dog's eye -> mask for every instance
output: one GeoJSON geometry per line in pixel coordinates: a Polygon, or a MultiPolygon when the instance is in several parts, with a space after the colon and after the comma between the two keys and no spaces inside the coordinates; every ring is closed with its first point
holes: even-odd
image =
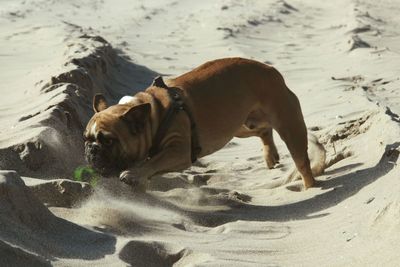
{"type": "Polygon", "coordinates": [[[83,135],[83,141],[85,142],[90,141],[94,141],[91,139],[94,139],[85,135],[83,135]]]}
{"type": "Polygon", "coordinates": [[[102,143],[107,146],[109,146],[113,144],[114,140],[110,138],[103,138],[102,143]]]}
{"type": "Polygon", "coordinates": [[[103,134],[105,133],[99,132],[97,136],[97,141],[103,145],[108,146],[109,146],[113,145],[116,140],[117,142],[117,139],[113,137],[103,134]]]}

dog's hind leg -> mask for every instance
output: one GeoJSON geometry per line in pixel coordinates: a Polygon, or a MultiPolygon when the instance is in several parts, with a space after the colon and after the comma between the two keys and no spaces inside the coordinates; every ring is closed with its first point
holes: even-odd
{"type": "Polygon", "coordinates": [[[263,143],[264,156],[266,163],[269,169],[272,169],[279,161],[279,156],[275,145],[273,140],[273,136],[272,129],[266,121],[265,116],[260,110],[256,110],[251,112],[248,117],[246,121],[236,133],[235,136],[241,138],[249,137],[254,136],[259,136],[263,143]]]}
{"type": "Polygon", "coordinates": [[[304,186],[306,189],[311,187],[314,186],[315,182],[314,178],[312,174],[310,166],[310,161],[307,152],[307,145],[301,144],[300,143],[295,141],[293,143],[293,139],[289,139],[285,142],[295,163],[296,167],[300,173],[302,177],[304,186]]]}
{"type": "Polygon", "coordinates": [[[295,163],[297,169],[300,173],[302,177],[304,186],[306,189],[312,187],[315,183],[315,181],[311,170],[309,157],[308,156],[308,147],[307,130],[303,120],[302,115],[296,114],[291,121],[290,124],[276,129],[279,134],[286,145],[295,163]]]}
{"type": "Polygon", "coordinates": [[[273,137],[272,128],[267,128],[261,131],[260,131],[258,135],[261,139],[263,143],[264,153],[264,157],[267,165],[269,169],[272,169],[278,162],[279,164],[279,155],[277,151],[277,149],[273,140],[273,137]]]}

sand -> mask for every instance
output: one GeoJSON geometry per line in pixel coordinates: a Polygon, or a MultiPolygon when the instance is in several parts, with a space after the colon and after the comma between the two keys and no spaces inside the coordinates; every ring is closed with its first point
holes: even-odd
{"type": "Polygon", "coordinates": [[[325,266],[398,266],[400,259],[398,246],[400,239],[400,171],[397,166],[400,142],[399,68],[400,54],[399,5],[392,1],[352,0],[328,1],[228,0],[216,1],[136,0],[97,1],[3,0],[0,4],[0,124],[0,266],[325,266]],[[256,138],[234,139],[222,150],[199,160],[190,169],[153,178],[147,194],[136,194],[115,179],[98,178],[97,184],[73,181],[75,168],[84,165],[82,132],[92,113],[91,100],[94,93],[103,93],[112,104],[125,95],[131,95],[146,88],[157,75],[172,76],[181,74],[206,61],[229,56],[240,56],[271,64],[282,73],[289,87],[299,97],[307,126],[319,139],[327,150],[327,170],[318,179],[320,187],[301,191],[301,181],[283,183],[293,169],[293,163],[282,141],[275,135],[281,162],[274,170],[267,170],[262,155],[261,141],[256,138]]]}

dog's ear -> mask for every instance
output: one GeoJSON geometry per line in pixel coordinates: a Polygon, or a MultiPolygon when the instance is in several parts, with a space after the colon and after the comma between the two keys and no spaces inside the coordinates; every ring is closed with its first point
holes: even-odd
{"type": "Polygon", "coordinates": [[[105,97],[101,94],[96,94],[93,98],[93,109],[96,113],[106,109],[108,106],[105,97]]]}
{"type": "Polygon", "coordinates": [[[151,113],[151,107],[150,103],[145,103],[135,106],[134,106],[129,109],[122,115],[121,116],[124,121],[128,123],[134,133],[137,133],[143,129],[151,113]]]}

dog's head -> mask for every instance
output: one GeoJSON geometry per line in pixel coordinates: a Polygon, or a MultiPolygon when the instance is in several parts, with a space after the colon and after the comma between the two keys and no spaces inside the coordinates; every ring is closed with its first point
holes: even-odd
{"type": "Polygon", "coordinates": [[[103,174],[108,175],[114,174],[136,164],[146,158],[149,147],[149,124],[151,109],[150,103],[132,104],[119,104],[108,107],[104,96],[100,95],[95,95],[93,101],[94,116],[90,119],[84,132],[85,148],[85,157],[89,164],[103,174]]]}

